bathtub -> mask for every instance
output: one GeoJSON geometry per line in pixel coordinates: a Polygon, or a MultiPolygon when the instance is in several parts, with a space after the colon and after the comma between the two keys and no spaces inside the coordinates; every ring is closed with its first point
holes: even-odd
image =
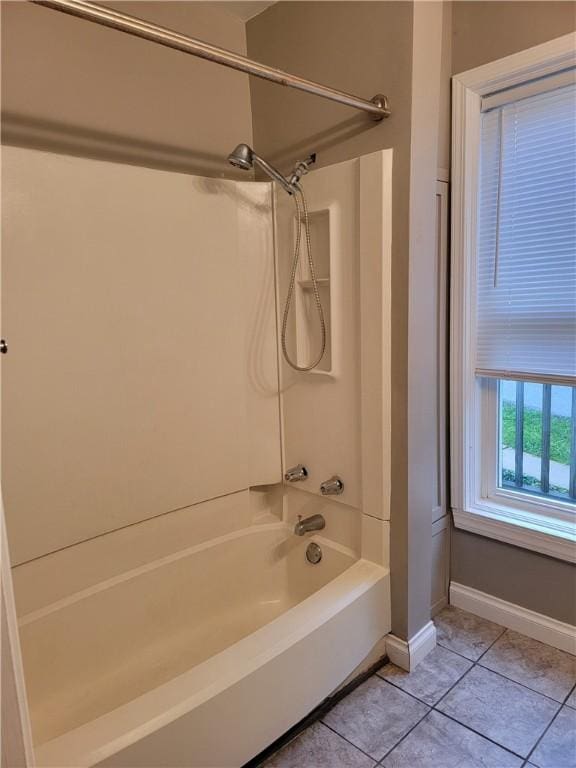
{"type": "Polygon", "coordinates": [[[389,630],[389,571],[382,566],[355,558],[351,551],[319,536],[295,537],[287,524],[279,522],[252,526],[175,553],[104,581],[21,617],[20,632],[38,766],[78,767],[95,765],[206,768],[242,765],[296,723],[337,687],[389,630]],[[304,555],[311,540],[322,545],[322,562],[312,566],[304,555]]]}

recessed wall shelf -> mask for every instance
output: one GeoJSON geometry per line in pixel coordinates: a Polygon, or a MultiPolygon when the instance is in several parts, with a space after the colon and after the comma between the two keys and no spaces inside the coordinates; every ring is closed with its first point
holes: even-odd
{"type": "MultiPolygon", "coordinates": [[[[300,286],[303,290],[313,290],[313,280],[302,280],[298,282],[300,286]]],[[[317,278],[316,282],[319,288],[324,287],[328,287],[330,284],[330,278],[317,278]]]]}

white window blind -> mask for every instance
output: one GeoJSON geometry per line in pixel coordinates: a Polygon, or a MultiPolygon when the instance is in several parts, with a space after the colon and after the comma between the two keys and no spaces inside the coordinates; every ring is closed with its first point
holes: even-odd
{"type": "Polygon", "coordinates": [[[546,381],[576,385],[576,87],[572,85],[508,103],[482,115],[476,287],[476,373],[481,376],[546,381]]]}

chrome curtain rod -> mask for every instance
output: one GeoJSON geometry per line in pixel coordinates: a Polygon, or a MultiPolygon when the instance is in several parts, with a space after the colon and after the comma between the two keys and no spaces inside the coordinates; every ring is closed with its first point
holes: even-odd
{"type": "Polygon", "coordinates": [[[369,113],[372,119],[378,121],[390,115],[387,97],[379,93],[370,100],[366,100],[336,89],[322,85],[251,60],[233,52],[178,33],[142,20],[84,0],[29,0],[35,4],[43,6],[136,36],[249,74],[275,83],[304,91],[369,113]]]}

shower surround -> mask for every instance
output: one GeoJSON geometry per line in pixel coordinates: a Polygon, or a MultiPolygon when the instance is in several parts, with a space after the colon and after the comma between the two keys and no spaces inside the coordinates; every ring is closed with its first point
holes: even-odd
{"type": "MultiPolygon", "coordinates": [[[[5,494],[28,697],[38,766],[240,766],[301,719],[357,669],[383,653],[382,640],[390,630],[388,539],[389,527],[391,150],[311,172],[303,183],[309,201],[321,288],[328,318],[329,354],[320,370],[298,374],[279,361],[277,311],[286,295],[288,262],[294,235],[293,207],[266,183],[222,181],[8,147],[4,156],[4,324],[14,350],[4,375],[5,494]],[[327,527],[319,534],[293,535],[296,520],[322,513],[327,527]],[[344,494],[326,499],[319,494],[320,483],[335,473],[344,479],[344,494]],[[282,486],[283,468],[302,462],[309,470],[305,482],[282,486]],[[315,566],[305,559],[308,543],[319,543],[324,557],[315,566]],[[234,723],[234,738],[222,739],[222,722],[234,723]]],[[[314,317],[308,313],[308,274],[299,272],[295,308],[287,341],[296,356],[306,355],[315,342],[314,317]]]]}

